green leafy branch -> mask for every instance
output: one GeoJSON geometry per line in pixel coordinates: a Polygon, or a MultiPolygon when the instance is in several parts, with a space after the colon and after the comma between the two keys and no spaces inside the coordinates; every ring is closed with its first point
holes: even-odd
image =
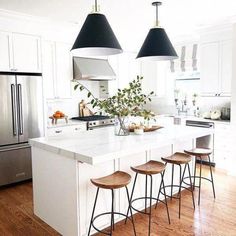
{"type": "Polygon", "coordinates": [[[115,95],[103,100],[98,99],[92,94],[90,90],[79,82],[74,86],[75,91],[78,87],[81,91],[87,91],[87,97],[91,99],[91,103],[93,108],[97,107],[105,112],[111,116],[116,116],[120,117],[127,116],[140,116],[149,121],[154,115],[151,111],[144,109],[144,105],[151,101],[151,97],[154,93],[153,91],[146,95],[142,93],[142,83],[143,77],[137,76],[137,78],[131,82],[130,82],[128,87],[123,89],[118,89],[116,95],[115,95]]]}

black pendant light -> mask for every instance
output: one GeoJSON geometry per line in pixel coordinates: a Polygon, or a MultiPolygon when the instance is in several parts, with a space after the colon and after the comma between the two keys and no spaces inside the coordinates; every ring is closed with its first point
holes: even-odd
{"type": "Polygon", "coordinates": [[[88,15],[81,29],[71,50],[75,51],[76,55],[83,56],[105,56],[117,54],[122,53],[123,51],[109,23],[104,15],[100,13],[98,9],[97,0],[95,0],[95,8],[92,13],[88,15]]]}
{"type": "Polygon", "coordinates": [[[164,29],[159,26],[158,15],[158,7],[163,3],[159,2],[153,2],[152,5],[156,7],[156,23],[154,28],[151,28],[139,52],[137,56],[137,58],[139,58],[158,61],[159,60],[173,60],[178,58],[178,57],[175,50],[170,41],[164,29]]]}

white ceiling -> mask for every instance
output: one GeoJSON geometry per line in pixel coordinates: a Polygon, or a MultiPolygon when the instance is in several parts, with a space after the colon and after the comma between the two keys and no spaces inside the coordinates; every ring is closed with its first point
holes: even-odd
{"type": "MultiPolygon", "coordinates": [[[[222,21],[228,18],[228,17],[236,15],[236,0],[224,0],[223,2],[220,0],[163,0],[163,4],[160,9],[160,19],[161,23],[170,35],[177,36],[183,34],[192,34],[196,27],[207,25],[222,21]]],[[[140,41],[144,39],[150,27],[153,25],[155,17],[155,10],[151,5],[151,0],[98,0],[101,7],[101,11],[106,15],[114,31],[119,33],[120,42],[127,41],[127,35],[130,35],[138,41],[140,41]]],[[[94,2],[93,0],[11,0],[0,0],[0,8],[40,17],[46,17],[51,19],[69,22],[78,24],[78,28],[80,28],[91,9],[94,2]]]]}

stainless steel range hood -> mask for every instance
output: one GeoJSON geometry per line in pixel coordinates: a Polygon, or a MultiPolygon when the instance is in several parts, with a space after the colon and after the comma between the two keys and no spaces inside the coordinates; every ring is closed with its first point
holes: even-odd
{"type": "Polygon", "coordinates": [[[102,81],[113,80],[117,77],[116,76],[111,66],[108,61],[109,60],[92,58],[77,57],[73,57],[73,79],[76,80],[85,80],[102,81]]]}

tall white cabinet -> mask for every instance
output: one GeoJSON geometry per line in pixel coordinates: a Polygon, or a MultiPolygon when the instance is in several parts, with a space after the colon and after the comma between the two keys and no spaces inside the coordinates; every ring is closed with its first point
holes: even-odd
{"type": "Polygon", "coordinates": [[[232,69],[232,40],[221,40],[223,41],[218,41],[203,43],[201,45],[201,86],[202,96],[217,96],[215,97],[224,96],[231,96],[231,91],[232,69]]]}
{"type": "Polygon", "coordinates": [[[0,71],[15,72],[13,71],[22,72],[41,72],[41,38],[38,36],[18,33],[6,32],[0,32],[0,71]]]}
{"type": "Polygon", "coordinates": [[[67,99],[72,97],[71,91],[71,81],[73,78],[73,74],[72,57],[70,52],[71,46],[70,44],[66,43],[50,41],[43,41],[43,48],[42,52],[43,56],[43,71],[44,85],[45,91],[44,89],[46,99],[67,99]]]}

